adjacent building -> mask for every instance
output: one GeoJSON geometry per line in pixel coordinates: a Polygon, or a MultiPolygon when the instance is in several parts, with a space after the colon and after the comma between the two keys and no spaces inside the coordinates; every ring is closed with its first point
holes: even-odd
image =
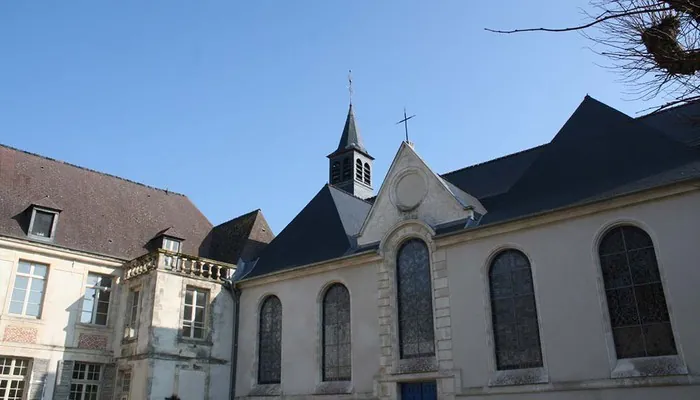
{"type": "Polygon", "coordinates": [[[31,399],[123,400],[160,399],[175,393],[189,399],[227,399],[230,391],[233,340],[234,302],[230,281],[239,265],[256,256],[258,249],[273,236],[259,209],[214,227],[187,197],[0,145],[0,400],[31,399]]]}

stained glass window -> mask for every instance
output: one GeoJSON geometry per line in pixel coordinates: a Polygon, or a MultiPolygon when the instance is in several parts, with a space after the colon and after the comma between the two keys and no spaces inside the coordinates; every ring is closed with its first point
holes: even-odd
{"type": "Polygon", "coordinates": [[[258,383],[263,384],[275,384],[281,382],[281,348],[282,314],[282,306],[280,300],[275,296],[269,296],[263,302],[260,313],[259,342],[259,348],[258,383]]]}
{"type": "Polygon", "coordinates": [[[400,358],[409,358],[433,356],[435,354],[432,297],[429,251],[425,243],[418,239],[412,239],[402,244],[397,257],[397,292],[399,327],[400,358]]]}
{"type": "Polygon", "coordinates": [[[677,353],[653,244],[648,234],[639,228],[628,226],[621,226],[613,229],[606,233],[599,246],[599,253],[610,319],[618,359],[653,356],[672,355],[677,353]]]}
{"type": "Polygon", "coordinates": [[[347,288],[341,284],[333,284],[326,292],[323,299],[323,368],[322,373],[324,381],[338,381],[351,379],[351,331],[350,308],[350,297],[347,288]]]}
{"type": "Polygon", "coordinates": [[[515,250],[505,250],[497,255],[492,262],[489,271],[489,282],[493,330],[497,365],[497,370],[507,370],[540,367],[543,365],[539,333],[537,312],[530,264],[527,258],[522,252],[515,250]]]}

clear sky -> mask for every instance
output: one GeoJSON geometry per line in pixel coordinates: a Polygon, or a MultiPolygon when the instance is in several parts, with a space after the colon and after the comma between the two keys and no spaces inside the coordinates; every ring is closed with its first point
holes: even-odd
{"type": "Polygon", "coordinates": [[[631,115],[652,105],[633,100],[617,75],[597,65],[605,62],[585,47],[590,44],[577,33],[501,35],[485,32],[484,27],[507,28],[580,23],[587,0],[478,1],[370,0],[348,1],[315,0],[267,1],[131,0],[114,2],[75,0],[58,2],[0,1],[0,143],[188,195],[214,225],[260,207],[277,234],[327,181],[327,155],[336,148],[348,107],[347,69],[353,70],[357,122],[369,152],[376,158],[374,173],[376,191],[403,138],[403,129],[396,125],[405,106],[416,115],[409,127],[416,149],[436,172],[446,172],[548,142],[587,94],[631,115]]]}

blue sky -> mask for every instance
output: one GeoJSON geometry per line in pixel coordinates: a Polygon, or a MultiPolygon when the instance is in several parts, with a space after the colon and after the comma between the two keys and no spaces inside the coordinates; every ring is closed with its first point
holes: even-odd
{"type": "Polygon", "coordinates": [[[0,143],[188,195],[215,225],[260,207],[277,234],[327,181],[327,154],[336,148],[348,108],[347,69],[353,69],[354,102],[358,124],[369,152],[376,158],[374,176],[376,190],[403,138],[403,129],[395,124],[405,106],[416,115],[409,127],[416,149],[436,172],[445,172],[544,143],[550,140],[587,93],[631,115],[653,104],[633,100],[617,75],[597,65],[606,62],[586,48],[589,44],[579,33],[499,35],[483,31],[484,27],[504,28],[574,24],[584,20],[579,8],[587,6],[587,0],[513,0],[496,2],[392,0],[374,1],[182,1],[177,0],[100,2],[75,0],[67,2],[0,1],[0,143]]]}

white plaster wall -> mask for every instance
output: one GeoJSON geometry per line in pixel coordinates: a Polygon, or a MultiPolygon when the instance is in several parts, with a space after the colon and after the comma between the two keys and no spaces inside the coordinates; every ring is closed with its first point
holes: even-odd
{"type": "MultiPolygon", "coordinates": [[[[611,369],[605,333],[610,323],[603,316],[603,300],[598,290],[599,268],[596,245],[597,238],[608,225],[621,221],[638,221],[654,240],[660,270],[665,282],[666,299],[669,306],[679,354],[685,361],[690,372],[700,370],[700,348],[696,343],[700,333],[700,321],[697,317],[697,306],[700,302],[700,269],[697,262],[700,258],[700,215],[697,211],[700,192],[601,213],[566,221],[476,240],[445,248],[449,274],[455,366],[462,369],[462,388],[478,388],[486,386],[495,363],[491,338],[488,332],[490,321],[487,290],[487,261],[498,249],[511,246],[521,250],[528,256],[532,265],[534,284],[542,334],[541,341],[550,382],[578,382],[611,378],[611,369]]],[[[645,392],[636,390],[628,392],[610,391],[595,397],[586,393],[572,393],[560,398],[582,399],[595,398],[657,398],[645,392]]],[[[546,398],[541,394],[537,394],[530,398],[546,398]]],[[[678,388],[673,390],[681,394],[685,389],[678,388]]]]}
{"type": "Polygon", "coordinates": [[[300,395],[314,393],[320,380],[320,299],[321,293],[331,282],[341,282],[349,289],[351,299],[352,359],[352,385],[356,393],[373,393],[373,376],[378,373],[380,351],[378,329],[377,298],[377,265],[353,266],[296,279],[243,289],[241,296],[241,306],[236,393],[237,397],[249,394],[257,379],[257,353],[258,312],[262,299],[269,294],[278,295],[283,307],[281,389],[285,395],[300,395]]]}
{"type": "Polygon", "coordinates": [[[150,374],[149,379],[150,383],[148,400],[163,399],[177,392],[177,388],[175,384],[176,362],[169,360],[152,360],[149,364],[149,370],[150,374]]]}
{"type": "Polygon", "coordinates": [[[358,239],[360,245],[378,242],[383,239],[389,230],[401,221],[411,219],[420,220],[432,226],[442,223],[467,218],[470,214],[464,208],[446,188],[418,155],[403,143],[401,148],[385,179],[384,183],[372,208],[358,239]],[[393,202],[391,193],[395,184],[396,179],[406,170],[414,170],[424,177],[427,184],[427,193],[421,204],[409,212],[401,212],[393,202]]]}

